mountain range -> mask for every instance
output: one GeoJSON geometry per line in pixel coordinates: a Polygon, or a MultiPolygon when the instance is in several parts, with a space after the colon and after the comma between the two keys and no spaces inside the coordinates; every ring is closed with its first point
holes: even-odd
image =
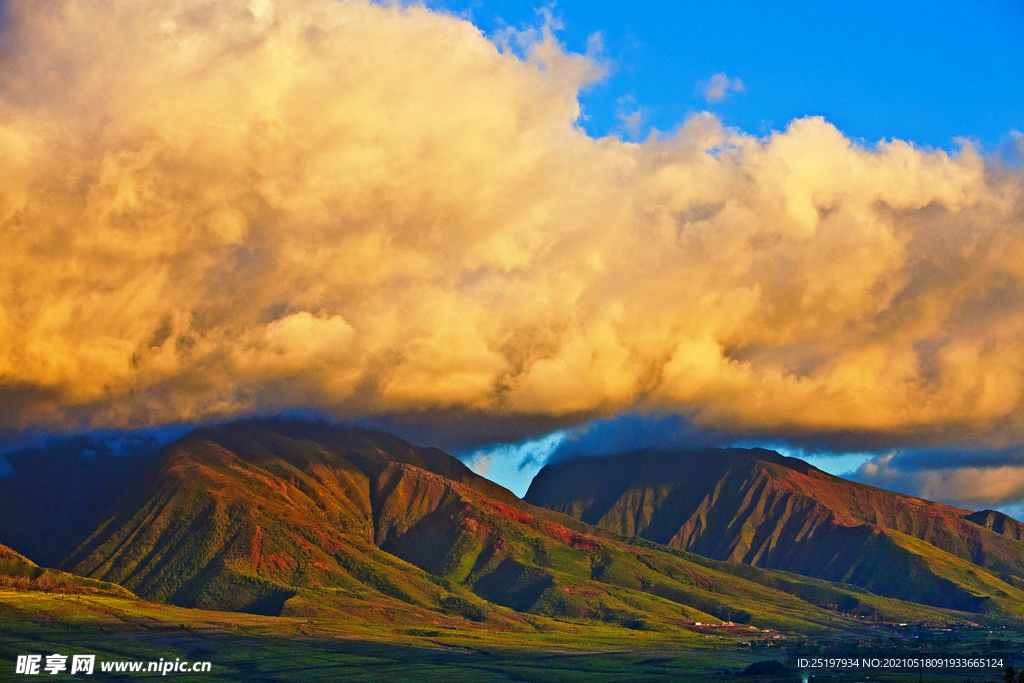
{"type": "Polygon", "coordinates": [[[635,536],[707,557],[856,585],[879,595],[925,604],[982,613],[1024,586],[1024,524],[993,510],[974,512],[853,482],[826,473],[804,462],[762,449],[716,449],[672,452],[654,450],[599,458],[578,459],[545,466],[534,479],[524,499],[624,536],[635,536]]]}
{"type": "Polygon", "coordinates": [[[80,444],[8,455],[15,475],[0,480],[0,544],[0,576],[34,571],[33,552],[72,577],[173,605],[274,615],[341,619],[364,624],[458,626],[524,631],[543,629],[551,618],[635,630],[685,631],[700,623],[727,621],[807,633],[856,627],[865,620],[1018,623],[1024,618],[1024,556],[1020,523],[993,511],[975,513],[848,482],[767,450],[645,452],[547,465],[523,501],[437,448],[419,448],[386,433],[316,422],[269,419],[199,429],[160,450],[144,444],[137,453],[99,453],[80,444]],[[31,483],[45,481],[48,472],[52,491],[70,490],[68,498],[52,495],[49,509],[31,483]]]}

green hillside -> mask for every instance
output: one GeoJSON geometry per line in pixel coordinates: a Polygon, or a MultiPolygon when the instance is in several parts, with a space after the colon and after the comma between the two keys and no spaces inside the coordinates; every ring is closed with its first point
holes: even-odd
{"type": "Polygon", "coordinates": [[[0,545],[0,590],[55,593],[68,593],[82,595],[108,595],[122,598],[135,599],[134,595],[120,586],[107,582],[83,577],[48,568],[42,568],[22,555],[3,545],[0,545]]]}

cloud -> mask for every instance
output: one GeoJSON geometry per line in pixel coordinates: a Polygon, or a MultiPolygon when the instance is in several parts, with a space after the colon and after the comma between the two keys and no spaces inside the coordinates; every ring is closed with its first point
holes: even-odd
{"type": "Polygon", "coordinates": [[[708,103],[716,103],[724,100],[730,91],[739,92],[745,90],[745,86],[739,78],[730,79],[724,72],[713,75],[708,81],[703,81],[698,83],[698,87],[708,103]]]}
{"type": "Polygon", "coordinates": [[[487,475],[496,461],[511,461],[517,470],[538,469],[548,460],[551,453],[562,443],[566,436],[564,432],[555,432],[540,439],[531,440],[518,444],[501,444],[477,450],[463,456],[463,460],[478,474],[487,475]]]}
{"type": "Polygon", "coordinates": [[[545,462],[558,462],[582,456],[602,456],[655,448],[670,450],[677,449],[712,448],[733,446],[736,440],[734,435],[714,431],[696,429],[680,416],[668,414],[653,414],[645,415],[630,413],[608,418],[594,420],[562,433],[564,437],[551,452],[545,462]]]}
{"type": "Polygon", "coordinates": [[[645,119],[649,118],[649,113],[645,107],[639,107],[633,95],[627,95],[617,100],[617,106],[616,117],[620,122],[620,127],[627,135],[629,139],[635,140],[641,137],[641,129],[645,119]]]}
{"type": "Polygon", "coordinates": [[[177,0],[154,4],[67,1],[6,3],[0,47],[0,243],[0,430],[148,426],[305,408],[341,418],[388,417],[457,425],[458,416],[482,424],[476,443],[509,441],[627,411],[682,415],[695,430],[855,442],[1008,444],[1024,441],[1024,225],[1020,168],[989,165],[969,143],[953,154],[894,140],[864,147],[819,118],[800,119],[762,139],[725,127],[711,114],[692,116],[670,135],[638,142],[590,138],[578,125],[580,88],[605,73],[596,57],[565,52],[548,27],[513,35],[517,50],[501,50],[469,22],[417,6],[311,0],[264,2],[177,0]]]}
{"type": "Polygon", "coordinates": [[[519,444],[494,445],[462,454],[463,461],[474,471],[483,476],[487,476],[506,487],[518,496],[525,496],[531,481],[547,460],[549,456],[565,438],[565,433],[555,432],[540,439],[526,441],[519,444]]]}
{"type": "Polygon", "coordinates": [[[925,464],[931,454],[918,452],[910,454],[892,453],[876,456],[846,477],[860,482],[970,509],[978,509],[1000,507],[1005,508],[1024,499],[1024,457],[1019,452],[1015,455],[961,452],[951,459],[942,457],[943,453],[937,453],[931,466],[925,464]]]}

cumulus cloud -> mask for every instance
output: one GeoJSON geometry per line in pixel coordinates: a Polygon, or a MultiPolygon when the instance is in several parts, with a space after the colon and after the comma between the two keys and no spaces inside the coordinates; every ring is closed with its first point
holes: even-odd
{"type": "Polygon", "coordinates": [[[992,169],[969,143],[953,154],[894,140],[865,148],[819,118],[802,119],[762,139],[725,127],[711,114],[693,116],[670,135],[636,142],[590,138],[578,125],[578,91],[604,72],[595,57],[565,52],[548,27],[516,36],[520,50],[501,50],[469,22],[420,7],[325,0],[176,0],[151,4],[64,0],[6,3],[0,45],[0,249],[0,427],[144,427],[309,406],[342,418],[381,415],[470,415],[505,425],[563,425],[629,410],[683,414],[697,430],[999,444],[1024,440],[1024,225],[1019,168],[992,169]]]}
{"type": "Polygon", "coordinates": [[[730,78],[723,72],[714,75],[707,81],[698,83],[698,88],[708,103],[715,103],[723,101],[728,95],[729,91],[738,92],[745,90],[745,87],[740,78],[730,78]]]}
{"type": "Polygon", "coordinates": [[[1024,499],[1024,457],[1019,453],[909,453],[891,453],[877,456],[864,463],[847,477],[859,482],[972,509],[1003,507],[1024,499]]]}

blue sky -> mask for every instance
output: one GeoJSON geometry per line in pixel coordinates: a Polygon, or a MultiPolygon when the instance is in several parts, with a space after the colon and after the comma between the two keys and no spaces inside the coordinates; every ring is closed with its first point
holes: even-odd
{"type": "Polygon", "coordinates": [[[588,38],[600,34],[611,75],[582,94],[583,125],[592,136],[623,132],[619,114],[642,111],[644,133],[651,127],[669,131],[693,111],[713,110],[727,123],[755,135],[783,129],[790,120],[808,115],[825,117],[849,137],[871,143],[892,137],[949,150],[957,137],[969,137],[991,147],[1006,141],[1010,131],[1024,129],[1024,5],[1016,0],[901,2],[870,0],[855,2],[676,2],[649,0],[641,3],[564,1],[547,5],[521,0],[433,0],[429,6],[445,8],[468,18],[489,35],[506,28],[537,25],[541,8],[547,8],[563,27],[556,34],[570,51],[586,53],[588,38]],[[718,102],[707,102],[697,86],[719,72],[740,80],[745,88],[718,102]]]}
{"type": "Polygon", "coordinates": [[[578,455],[601,456],[648,448],[755,447],[771,448],[787,456],[800,458],[825,471],[837,475],[853,475],[860,466],[878,457],[875,453],[814,451],[788,447],[785,442],[737,436],[722,433],[694,430],[679,416],[626,414],[615,418],[595,421],[577,428],[555,431],[541,438],[530,439],[517,444],[504,444],[465,451],[459,455],[475,472],[501,484],[521,497],[525,495],[534,477],[549,460],[569,459],[578,455]]]}

